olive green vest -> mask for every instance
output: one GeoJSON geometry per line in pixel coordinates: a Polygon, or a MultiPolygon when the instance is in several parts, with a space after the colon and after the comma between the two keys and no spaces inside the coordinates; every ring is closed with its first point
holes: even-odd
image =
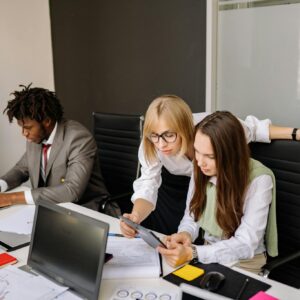
{"type": "MultiPolygon", "coordinates": [[[[250,162],[250,182],[255,178],[262,175],[271,175],[273,182],[273,191],[272,200],[269,211],[267,226],[266,230],[265,235],[266,248],[269,255],[273,257],[278,255],[277,225],[276,220],[276,193],[275,178],[273,172],[257,160],[251,159],[250,162]]],[[[209,182],[207,185],[207,194],[206,205],[205,209],[198,222],[201,228],[210,234],[217,237],[221,238],[223,234],[223,230],[219,226],[216,220],[216,189],[215,185],[209,182]]]]}

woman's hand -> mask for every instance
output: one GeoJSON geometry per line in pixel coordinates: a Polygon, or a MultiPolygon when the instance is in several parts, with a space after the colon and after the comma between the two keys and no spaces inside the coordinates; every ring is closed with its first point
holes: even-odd
{"type": "Polygon", "coordinates": [[[185,263],[191,260],[192,258],[192,249],[190,246],[186,246],[180,243],[168,242],[167,245],[168,249],[162,248],[164,247],[159,247],[157,248],[159,252],[163,255],[168,264],[172,267],[176,267],[185,263]]]}
{"type": "MultiPolygon", "coordinates": [[[[120,220],[120,229],[123,235],[128,238],[133,238],[136,236],[136,232],[135,229],[126,224],[124,221],[120,220]]],[[[123,216],[129,219],[134,222],[139,224],[140,223],[140,219],[138,214],[137,212],[133,212],[130,214],[126,214],[128,213],[123,214],[123,216]]]]}
{"type": "Polygon", "coordinates": [[[179,232],[181,233],[172,234],[171,236],[167,236],[164,238],[164,242],[165,244],[172,243],[179,243],[187,247],[191,245],[192,243],[192,239],[191,235],[187,232],[179,232]]]}

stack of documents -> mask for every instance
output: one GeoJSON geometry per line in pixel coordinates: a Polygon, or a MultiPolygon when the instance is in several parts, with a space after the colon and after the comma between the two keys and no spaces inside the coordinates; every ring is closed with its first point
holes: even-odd
{"type": "Polygon", "coordinates": [[[25,246],[29,244],[32,230],[35,210],[35,205],[15,205],[0,210],[0,245],[6,250],[12,251],[25,246]]]}
{"type": "Polygon", "coordinates": [[[113,258],[104,265],[103,274],[103,279],[122,278],[158,278],[161,273],[161,267],[159,255],[156,249],[151,247],[140,238],[128,239],[124,237],[114,236],[109,236],[108,239],[106,252],[113,254],[113,258]]]}
{"type": "Polygon", "coordinates": [[[20,234],[31,234],[32,230],[35,210],[35,205],[17,205],[8,208],[4,208],[4,210],[0,210],[0,231],[17,233],[20,234]],[[7,213],[6,209],[9,209],[9,213],[7,213]]]}

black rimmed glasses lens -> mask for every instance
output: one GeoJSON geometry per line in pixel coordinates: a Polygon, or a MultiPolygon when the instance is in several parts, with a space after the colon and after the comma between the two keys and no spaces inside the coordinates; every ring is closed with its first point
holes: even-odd
{"type": "Polygon", "coordinates": [[[174,143],[176,141],[177,137],[177,133],[173,132],[166,131],[161,134],[152,133],[148,136],[149,140],[153,143],[158,143],[160,138],[161,138],[167,143],[174,143]]]}

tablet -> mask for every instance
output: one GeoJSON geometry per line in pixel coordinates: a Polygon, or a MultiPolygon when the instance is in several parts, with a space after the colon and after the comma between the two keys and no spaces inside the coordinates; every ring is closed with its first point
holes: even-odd
{"type": "Polygon", "coordinates": [[[125,217],[122,216],[118,217],[128,225],[137,231],[140,237],[148,244],[152,247],[155,248],[159,246],[164,247],[162,248],[167,248],[165,244],[151,231],[144,227],[136,223],[125,217]]]}

